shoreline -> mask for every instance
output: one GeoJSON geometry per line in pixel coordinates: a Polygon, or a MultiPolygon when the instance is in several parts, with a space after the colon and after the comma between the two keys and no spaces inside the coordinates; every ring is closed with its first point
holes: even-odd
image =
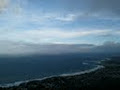
{"type": "Polygon", "coordinates": [[[0,87],[5,88],[16,86],[18,86],[23,83],[29,83],[27,82],[38,80],[39,81],[51,78],[56,77],[60,77],[73,76],[80,75],[93,72],[100,69],[104,68],[104,66],[102,65],[97,65],[97,66],[91,69],[90,69],[83,71],[73,73],[67,74],[54,75],[46,77],[45,77],[38,79],[34,79],[22,81],[18,81],[13,83],[4,84],[0,84],[0,87]]]}

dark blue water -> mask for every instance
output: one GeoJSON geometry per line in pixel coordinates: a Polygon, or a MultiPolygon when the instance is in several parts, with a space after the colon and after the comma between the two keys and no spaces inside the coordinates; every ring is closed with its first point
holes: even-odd
{"type": "Polygon", "coordinates": [[[70,55],[50,55],[44,56],[46,55],[40,56],[36,55],[32,56],[20,57],[0,57],[0,84],[14,83],[14,82],[27,80],[32,79],[42,78],[45,77],[54,75],[58,75],[66,73],[71,73],[83,71],[89,69],[96,67],[97,61],[101,60],[102,58],[102,57],[86,55],[72,54],[70,55]]]}

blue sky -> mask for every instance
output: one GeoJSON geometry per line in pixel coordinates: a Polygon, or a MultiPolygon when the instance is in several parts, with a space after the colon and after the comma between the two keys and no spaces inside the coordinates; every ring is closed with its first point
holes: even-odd
{"type": "Polygon", "coordinates": [[[2,41],[20,43],[43,44],[88,44],[101,45],[106,42],[115,42],[120,43],[120,37],[119,39],[120,33],[120,7],[118,3],[120,3],[120,1],[118,0],[67,0],[0,0],[0,40],[2,44],[2,41]]]}

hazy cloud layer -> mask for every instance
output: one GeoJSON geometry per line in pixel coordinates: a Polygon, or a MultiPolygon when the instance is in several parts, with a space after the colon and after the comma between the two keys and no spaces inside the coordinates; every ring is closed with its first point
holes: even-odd
{"type": "Polygon", "coordinates": [[[13,55],[22,55],[37,54],[58,54],[67,53],[80,52],[84,52],[89,51],[86,49],[94,46],[92,45],[86,44],[80,45],[76,45],[72,44],[74,45],[64,44],[34,44],[18,42],[17,42],[1,41],[0,46],[1,46],[0,49],[0,54],[13,55]]]}
{"type": "Polygon", "coordinates": [[[97,52],[103,52],[108,53],[117,52],[115,53],[120,52],[120,43],[110,42],[105,42],[107,43],[102,44],[104,45],[96,46],[93,50],[97,52]]]}
{"type": "Polygon", "coordinates": [[[120,43],[108,42],[105,43],[105,44],[97,46],[96,45],[88,44],[34,44],[18,42],[16,44],[15,42],[1,41],[0,46],[1,46],[0,49],[0,55],[25,55],[38,54],[42,55],[41,54],[47,55],[48,54],[56,55],[57,54],[74,53],[94,53],[98,52],[107,53],[115,53],[119,52],[120,54],[120,43]]]}

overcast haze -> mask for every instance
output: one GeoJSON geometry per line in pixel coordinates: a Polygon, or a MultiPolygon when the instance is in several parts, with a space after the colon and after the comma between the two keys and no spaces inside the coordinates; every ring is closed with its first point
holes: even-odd
{"type": "Polygon", "coordinates": [[[22,55],[38,53],[39,54],[57,54],[64,53],[85,52],[120,52],[120,0],[0,0],[0,54],[14,55],[19,54],[24,54],[22,55]]]}

